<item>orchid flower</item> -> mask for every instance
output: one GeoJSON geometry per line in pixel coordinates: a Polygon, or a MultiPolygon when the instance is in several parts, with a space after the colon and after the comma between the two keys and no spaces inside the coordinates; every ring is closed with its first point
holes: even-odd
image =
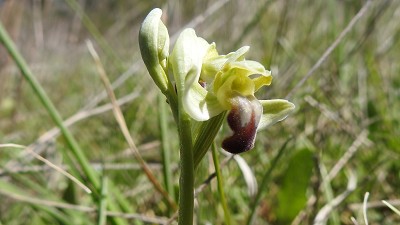
{"type": "Polygon", "coordinates": [[[271,85],[272,77],[270,71],[266,70],[263,65],[258,62],[245,59],[245,55],[248,51],[249,47],[243,47],[234,52],[224,55],[219,55],[216,49],[215,43],[210,44],[201,37],[197,37],[193,29],[185,29],[180,35],[169,58],[169,62],[173,72],[178,92],[182,94],[184,110],[196,121],[205,121],[225,111],[229,111],[227,118],[227,122],[234,134],[224,139],[222,147],[229,152],[235,154],[247,151],[253,148],[256,132],[286,118],[289,113],[295,108],[294,104],[282,99],[266,100],[258,100],[255,96],[255,92],[264,86],[271,85]]]}
{"type": "Polygon", "coordinates": [[[202,38],[197,36],[194,30],[190,28],[183,30],[175,44],[172,53],[168,56],[169,39],[167,30],[160,20],[162,10],[156,9],[151,12],[142,25],[140,37],[141,52],[147,67],[156,84],[167,97],[168,84],[175,83],[177,97],[183,105],[183,109],[194,121],[205,121],[226,111],[228,112],[227,121],[233,134],[223,140],[222,147],[227,151],[234,154],[242,153],[253,148],[256,135],[256,132],[286,118],[295,108],[294,104],[282,99],[258,100],[254,93],[264,86],[270,85],[272,80],[271,72],[265,69],[263,65],[258,62],[244,59],[249,50],[248,46],[243,47],[234,52],[221,56],[216,49],[215,43],[209,43],[202,38]]]}

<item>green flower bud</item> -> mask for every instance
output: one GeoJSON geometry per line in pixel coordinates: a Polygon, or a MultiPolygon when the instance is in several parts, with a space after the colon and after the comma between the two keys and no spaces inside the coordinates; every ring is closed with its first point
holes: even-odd
{"type": "Polygon", "coordinates": [[[143,22],[139,34],[139,44],[142,57],[147,68],[153,80],[164,94],[168,88],[167,84],[168,80],[166,74],[166,65],[167,59],[169,52],[169,35],[166,26],[162,23],[161,18],[162,12],[160,8],[155,8],[149,13],[143,22]]]}

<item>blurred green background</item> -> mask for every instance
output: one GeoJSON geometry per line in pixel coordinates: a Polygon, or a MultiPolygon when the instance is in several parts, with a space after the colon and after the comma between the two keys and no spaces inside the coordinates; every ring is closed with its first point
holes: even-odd
{"type": "MultiPolygon", "coordinates": [[[[250,213],[254,194],[245,179],[254,176],[259,185],[271,165],[272,161],[285,142],[289,141],[277,166],[272,173],[256,210],[254,224],[312,224],[326,206],[333,205],[326,217],[326,224],[354,224],[349,217],[353,217],[363,225],[362,203],[366,192],[370,193],[368,215],[370,224],[400,224],[400,216],[380,202],[385,199],[400,209],[400,75],[400,1],[394,0],[367,1],[333,0],[320,1],[298,0],[241,1],[237,0],[193,1],[173,0],[169,1],[19,0],[2,0],[0,4],[0,19],[35,75],[63,117],[71,123],[70,129],[93,167],[114,184],[107,196],[113,200],[116,191],[125,199],[129,209],[116,216],[127,224],[161,224],[174,214],[148,181],[128,147],[113,116],[94,62],[87,49],[86,40],[92,41],[115,88],[115,95],[125,103],[121,107],[131,134],[143,157],[161,182],[163,181],[157,96],[160,94],[141,61],[137,37],[141,22],[150,10],[156,7],[163,8],[163,20],[169,31],[172,46],[182,28],[193,27],[198,35],[210,42],[215,42],[219,53],[226,54],[248,44],[251,48],[246,58],[259,61],[272,71],[273,83],[258,94],[260,99],[289,98],[296,106],[296,111],[285,120],[258,134],[255,149],[241,155],[251,170],[245,173],[235,160],[230,160],[222,169],[228,205],[234,224],[244,224],[250,213]],[[354,18],[361,8],[365,9],[337,47],[304,83],[296,87],[354,18]],[[123,218],[123,215],[157,218],[161,221],[148,221],[138,218],[123,218]],[[344,193],[345,198],[337,202],[335,198],[344,193]],[[354,181],[354,189],[347,187],[354,181]]],[[[0,224],[96,224],[99,204],[69,180],[33,157],[26,150],[13,148],[0,148],[0,224]]],[[[68,150],[65,140],[52,130],[53,122],[3,46],[0,44],[0,144],[14,143],[28,146],[45,158],[67,170],[77,163],[64,161],[68,150]]],[[[215,179],[198,195],[195,205],[196,224],[225,224],[215,179]]],[[[173,182],[177,191],[179,154],[177,136],[172,117],[168,114],[168,144],[171,149],[173,182]]],[[[211,155],[206,156],[196,174],[196,186],[201,185],[214,170],[211,155]]],[[[220,160],[226,158],[221,149],[220,160]]]]}

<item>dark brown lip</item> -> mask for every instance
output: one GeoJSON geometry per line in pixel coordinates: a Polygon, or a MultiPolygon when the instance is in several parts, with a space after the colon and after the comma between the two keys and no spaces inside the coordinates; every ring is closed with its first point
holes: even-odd
{"type": "Polygon", "coordinates": [[[233,135],[224,139],[222,143],[222,148],[229,152],[233,154],[237,154],[245,152],[253,148],[256,135],[257,127],[258,123],[256,123],[256,116],[254,110],[252,110],[252,114],[249,122],[242,127],[242,123],[240,115],[240,107],[236,107],[232,108],[227,117],[227,121],[229,126],[233,132],[233,135]]]}

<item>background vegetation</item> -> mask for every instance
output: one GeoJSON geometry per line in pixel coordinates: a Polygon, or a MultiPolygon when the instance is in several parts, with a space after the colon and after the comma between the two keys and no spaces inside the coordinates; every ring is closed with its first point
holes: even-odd
{"type": "MultiPolygon", "coordinates": [[[[211,1],[143,1],[43,0],[21,1],[0,1],[0,19],[34,74],[60,113],[94,169],[103,177],[100,185],[103,195],[93,198],[74,183],[32,156],[32,150],[74,175],[91,188],[93,184],[83,176],[78,176],[82,166],[71,153],[66,141],[59,133],[49,115],[4,48],[0,45],[0,144],[12,143],[29,146],[25,149],[13,148],[0,148],[0,224],[103,224],[106,217],[109,224],[161,224],[173,217],[175,212],[149,182],[128,146],[113,115],[94,61],[85,43],[88,39],[94,43],[109,78],[113,82],[117,98],[123,100],[121,108],[131,135],[140,153],[163,186],[165,178],[169,173],[176,193],[179,175],[176,170],[179,162],[177,134],[169,111],[166,118],[167,134],[160,134],[160,104],[157,100],[158,92],[140,58],[137,36],[141,21],[153,7],[161,7],[164,12],[164,19],[173,42],[183,27],[194,27],[198,35],[211,42],[216,42],[219,53],[227,53],[245,45],[252,46],[247,58],[260,61],[271,70],[274,77],[273,84],[260,94],[260,99],[287,98],[296,104],[296,111],[284,121],[259,134],[255,149],[233,159],[219,150],[217,156],[221,161],[223,186],[232,224],[244,224],[255,209],[254,224],[312,224],[317,217],[327,219],[327,224],[353,224],[351,217],[363,225],[362,203],[366,192],[370,192],[367,216],[370,224],[399,224],[400,217],[379,201],[385,199],[395,206],[400,206],[400,121],[400,22],[400,0],[369,1],[330,0],[326,1],[292,0],[246,1],[227,0],[211,1]],[[164,171],[163,148],[169,148],[172,169],[164,171]],[[252,208],[255,197],[253,175],[257,182],[261,196],[259,204],[252,208]],[[102,210],[107,202],[117,202],[117,210],[102,210]],[[330,46],[334,48],[331,54],[323,55],[330,46]],[[247,165],[250,170],[242,169],[247,165]],[[276,166],[270,167],[277,160],[276,166]]],[[[211,151],[196,172],[196,186],[203,188],[198,194],[195,206],[197,224],[227,224],[221,203],[216,180],[209,177],[215,172],[211,151]]]]}

